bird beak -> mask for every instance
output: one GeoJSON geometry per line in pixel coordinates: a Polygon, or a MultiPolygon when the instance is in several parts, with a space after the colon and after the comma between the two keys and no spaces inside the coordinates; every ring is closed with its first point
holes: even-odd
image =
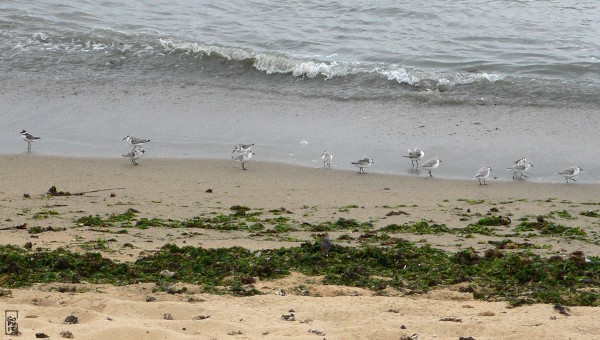
{"type": "Polygon", "coordinates": [[[121,140],[124,140],[128,137],[125,137],[121,140]]]}

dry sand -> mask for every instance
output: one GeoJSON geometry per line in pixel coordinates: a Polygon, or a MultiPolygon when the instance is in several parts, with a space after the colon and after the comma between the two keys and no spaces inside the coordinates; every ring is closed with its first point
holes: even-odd
{"type": "MultiPolygon", "coordinates": [[[[123,159],[85,159],[17,155],[0,157],[0,243],[19,245],[32,241],[33,247],[51,248],[64,247],[74,251],[84,251],[86,242],[108,238],[105,234],[86,227],[75,228],[74,218],[90,215],[120,214],[130,207],[139,210],[139,216],[181,220],[211,212],[229,213],[232,205],[242,205],[265,211],[285,207],[294,220],[313,223],[336,220],[340,217],[372,222],[377,226],[415,222],[423,220],[444,224],[453,228],[464,227],[495,208],[498,214],[511,216],[514,224],[519,218],[566,210],[572,218],[551,217],[563,224],[582,227],[594,240],[598,227],[598,219],[581,216],[580,212],[597,208],[599,185],[593,184],[542,184],[523,181],[501,182],[490,180],[488,186],[479,186],[476,181],[446,180],[413,176],[397,176],[322,169],[317,169],[262,162],[250,162],[245,172],[234,162],[219,160],[185,160],[141,159],[138,167],[123,159]],[[66,230],[32,235],[25,230],[12,228],[25,223],[29,226],[50,226],[66,230]],[[42,195],[53,185],[59,190],[86,193],[82,195],[46,198],[42,195]],[[34,220],[34,214],[51,210],[58,213],[34,220]],[[390,211],[403,211],[400,215],[386,216],[390,211]]],[[[417,334],[420,339],[454,339],[471,336],[475,339],[590,339],[600,337],[600,327],[596,321],[600,314],[599,308],[571,307],[570,316],[560,315],[550,304],[509,308],[505,302],[481,302],[453,287],[434,291],[422,296],[375,296],[370,290],[322,285],[319,278],[294,274],[278,281],[258,281],[255,287],[267,294],[244,298],[206,294],[187,284],[188,294],[152,293],[153,283],[122,287],[77,284],[78,293],[60,293],[55,289],[62,284],[50,284],[12,290],[12,296],[0,298],[3,309],[18,309],[21,338],[31,338],[39,331],[58,339],[60,331],[70,330],[77,339],[274,338],[344,339],[351,338],[388,339],[417,334]],[[62,323],[71,313],[80,319],[77,325],[66,325],[62,323]],[[299,285],[304,285],[311,297],[294,293],[299,285]],[[295,321],[283,321],[281,315],[294,313],[295,321]],[[311,329],[325,331],[325,336],[309,333],[311,329]],[[156,301],[145,302],[148,295],[156,297],[156,301]],[[211,316],[203,320],[193,320],[200,315],[211,316]],[[164,320],[168,312],[174,320],[164,320]],[[451,317],[456,321],[439,321],[451,317]]],[[[243,246],[251,250],[292,246],[314,238],[308,233],[297,233],[290,239],[252,238],[243,233],[202,230],[193,236],[180,229],[151,228],[121,235],[110,234],[118,240],[108,244],[108,250],[98,250],[105,256],[122,261],[132,261],[146,252],[157,249],[166,243],[207,247],[243,246]],[[120,247],[130,242],[134,248],[120,247]]],[[[402,234],[398,236],[451,251],[470,246],[481,250],[492,237],[461,238],[454,235],[436,236],[402,234]]],[[[600,251],[594,243],[549,237],[529,240],[548,246],[537,251],[543,254],[566,254],[582,249],[587,255],[599,256],[600,251]]]]}

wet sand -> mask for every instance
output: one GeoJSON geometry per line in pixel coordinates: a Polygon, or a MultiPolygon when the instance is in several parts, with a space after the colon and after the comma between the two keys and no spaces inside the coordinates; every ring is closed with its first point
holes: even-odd
{"type": "Polygon", "coordinates": [[[420,147],[425,151],[425,159],[440,157],[444,162],[436,173],[439,178],[470,179],[482,165],[490,165],[494,170],[492,177],[509,182],[513,173],[505,169],[524,155],[534,166],[529,172],[529,182],[561,183],[565,181],[557,172],[570,166],[579,165],[585,170],[579,180],[583,183],[600,183],[600,146],[595,134],[600,128],[594,109],[575,108],[438,105],[367,101],[338,101],[325,98],[284,96],[243,89],[234,90],[209,86],[197,82],[132,83],[113,80],[69,82],[28,77],[24,79],[10,79],[0,98],[0,141],[0,154],[23,154],[27,147],[18,134],[23,128],[43,138],[33,146],[33,153],[39,155],[116,158],[129,150],[121,139],[127,135],[153,139],[146,149],[148,158],[229,159],[234,144],[254,142],[258,160],[317,168],[321,166],[320,156],[324,149],[334,153],[333,168],[345,170],[353,169],[351,162],[368,156],[376,161],[370,172],[422,176],[423,172],[414,171],[409,160],[403,157],[409,148],[420,147]]]}

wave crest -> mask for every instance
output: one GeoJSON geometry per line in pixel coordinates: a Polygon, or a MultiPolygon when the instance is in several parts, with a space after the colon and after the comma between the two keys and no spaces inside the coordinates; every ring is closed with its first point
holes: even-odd
{"type": "Polygon", "coordinates": [[[446,91],[456,86],[487,82],[492,83],[504,79],[503,75],[480,72],[466,72],[450,74],[441,74],[437,72],[429,71],[410,70],[398,64],[363,62],[326,61],[302,56],[294,56],[279,52],[270,52],[258,53],[240,48],[215,46],[189,42],[177,43],[161,39],[160,43],[167,53],[177,53],[196,54],[208,57],[220,57],[228,60],[249,62],[254,69],[269,74],[287,74],[295,77],[318,78],[330,79],[354,75],[372,76],[401,84],[429,90],[446,91]]]}

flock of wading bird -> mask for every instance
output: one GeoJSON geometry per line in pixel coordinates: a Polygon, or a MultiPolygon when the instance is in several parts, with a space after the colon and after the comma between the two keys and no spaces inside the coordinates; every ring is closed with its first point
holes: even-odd
{"type": "MultiPolygon", "coordinates": [[[[414,167],[428,171],[430,177],[433,177],[432,170],[437,169],[442,161],[438,157],[430,159],[419,165],[419,160],[424,157],[424,151],[418,147],[413,150],[408,149],[407,155],[402,156],[410,159],[414,167]]],[[[534,165],[527,161],[524,156],[513,163],[507,170],[511,170],[513,174],[512,178],[519,176],[522,178],[529,178],[524,173],[528,171],[534,165]]],[[[557,172],[566,179],[566,183],[569,183],[569,180],[576,182],[576,178],[579,173],[583,171],[579,166],[573,166],[557,172]]],[[[487,185],[486,180],[491,175],[492,168],[486,165],[480,168],[473,177],[478,180],[480,185],[487,185]]],[[[351,163],[359,168],[359,173],[364,174],[365,173],[364,169],[375,163],[372,158],[365,158],[351,163]]],[[[324,163],[323,164],[324,167],[330,167],[333,156],[330,152],[324,151],[321,157],[324,163]]]]}
{"type": "MultiPolygon", "coordinates": [[[[424,151],[418,147],[413,150],[408,150],[407,155],[402,156],[410,159],[414,167],[428,171],[430,177],[433,177],[432,170],[437,169],[442,161],[437,157],[426,161],[419,166],[419,162],[424,156],[424,151]]],[[[244,163],[250,160],[255,153],[251,150],[254,144],[238,144],[234,149],[232,159],[242,163],[242,170],[246,170],[244,163]]],[[[525,157],[523,157],[513,163],[512,166],[506,169],[513,171],[513,179],[518,176],[522,178],[529,178],[524,173],[528,171],[534,165],[527,161],[525,157]]],[[[568,184],[570,180],[576,182],[577,175],[583,170],[578,166],[574,166],[561,170],[558,174],[564,176],[568,184]]],[[[487,185],[486,180],[490,175],[492,168],[489,166],[484,166],[479,169],[473,178],[478,179],[480,185],[487,185]]],[[[373,158],[365,158],[351,163],[359,168],[359,174],[365,174],[365,169],[374,164],[373,158]]],[[[333,159],[333,154],[325,150],[321,156],[323,163],[323,167],[331,167],[331,163],[333,159]]]]}
{"type": "MultiPolygon", "coordinates": [[[[408,150],[407,155],[402,156],[410,159],[414,167],[428,171],[430,177],[433,177],[432,172],[440,166],[441,161],[438,157],[430,159],[419,165],[419,160],[423,159],[424,155],[424,151],[417,147],[413,150],[408,150]]],[[[146,151],[141,147],[151,140],[147,139],[138,138],[127,135],[123,140],[133,146],[132,150],[122,156],[131,160],[134,165],[138,165],[136,160],[143,156],[146,151]]],[[[255,144],[239,144],[234,147],[232,159],[241,163],[243,170],[246,170],[245,165],[255,154],[252,149],[255,144]]],[[[511,164],[507,170],[513,171],[513,179],[518,176],[528,178],[525,174],[533,165],[523,157],[511,164]]],[[[573,166],[557,172],[565,178],[567,184],[570,180],[576,183],[576,178],[583,170],[578,166],[573,166]]],[[[486,165],[480,168],[477,172],[474,178],[478,180],[480,185],[487,185],[486,180],[490,175],[492,168],[486,165]]],[[[375,163],[372,158],[366,158],[350,163],[359,168],[359,174],[365,174],[364,169],[369,167],[375,163]]],[[[40,140],[40,137],[34,135],[23,129],[20,134],[28,144],[28,151],[30,152],[32,143],[40,140]]],[[[325,150],[321,156],[323,163],[323,167],[331,167],[331,163],[333,159],[333,154],[325,150]]]]}

